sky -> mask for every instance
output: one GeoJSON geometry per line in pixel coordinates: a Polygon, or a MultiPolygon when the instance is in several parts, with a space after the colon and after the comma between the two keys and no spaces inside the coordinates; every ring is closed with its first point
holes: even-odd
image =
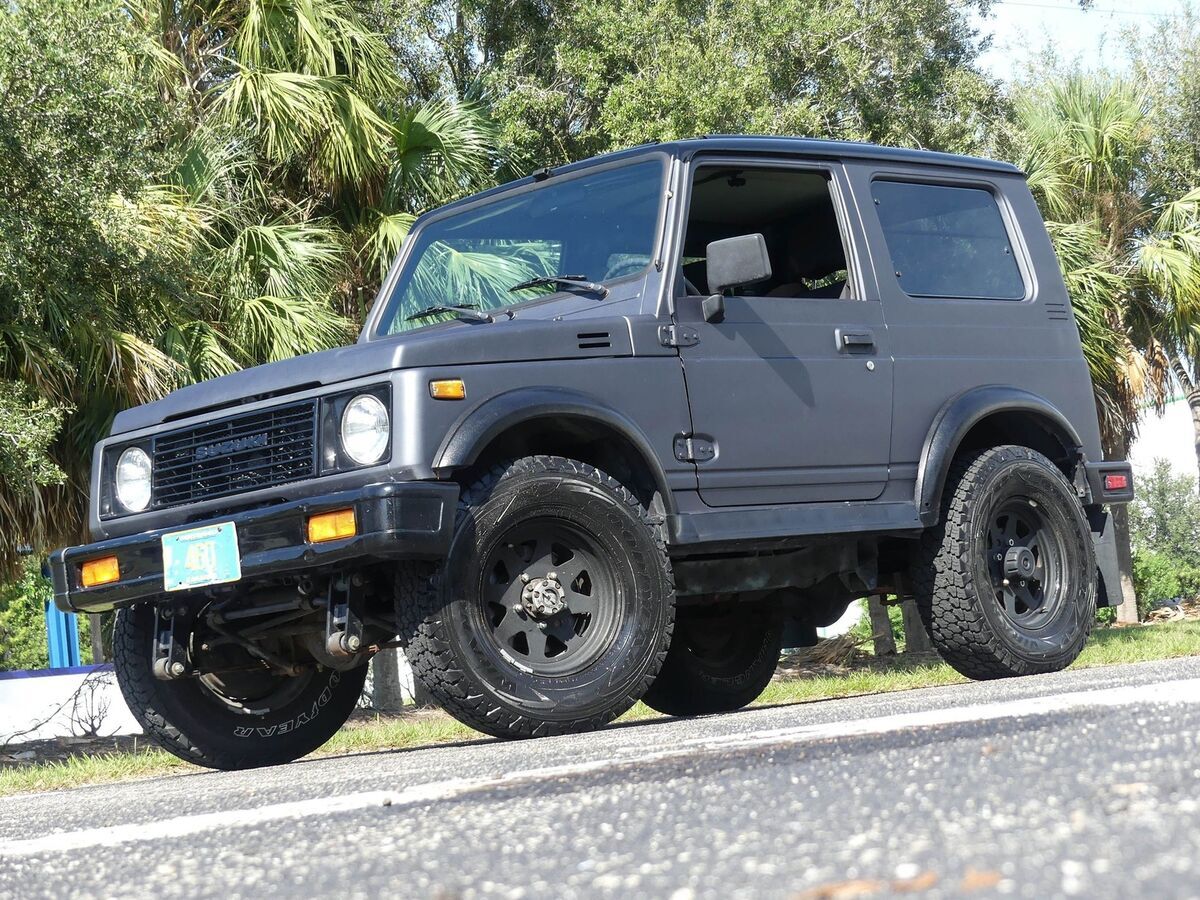
{"type": "Polygon", "coordinates": [[[993,46],[981,60],[986,71],[1006,81],[1020,75],[1029,56],[1050,44],[1063,61],[1078,59],[1084,69],[1101,67],[1120,69],[1120,54],[1115,52],[1116,40],[1122,29],[1132,26],[1153,27],[1164,18],[1183,9],[1186,0],[1095,0],[1090,9],[1082,11],[1077,0],[995,0],[990,15],[977,21],[982,33],[993,34],[993,46]]]}

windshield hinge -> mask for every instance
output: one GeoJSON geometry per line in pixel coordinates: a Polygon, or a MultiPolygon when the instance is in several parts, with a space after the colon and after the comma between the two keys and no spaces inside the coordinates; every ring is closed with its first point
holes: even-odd
{"type": "Polygon", "coordinates": [[[679,434],[674,438],[674,455],[678,461],[696,463],[709,461],[715,458],[716,451],[713,439],[709,435],[679,434]]]}
{"type": "Polygon", "coordinates": [[[664,347],[687,347],[697,345],[700,341],[699,332],[691,326],[673,324],[660,326],[658,331],[660,342],[664,347]]]}

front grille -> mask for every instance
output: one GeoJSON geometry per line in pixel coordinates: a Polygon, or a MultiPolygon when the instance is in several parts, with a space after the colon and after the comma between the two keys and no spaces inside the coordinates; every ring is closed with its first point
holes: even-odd
{"type": "Polygon", "coordinates": [[[157,436],[153,445],[153,503],[156,508],[171,507],[260,489],[314,477],[316,473],[316,400],[310,400],[246,414],[157,436]]]}

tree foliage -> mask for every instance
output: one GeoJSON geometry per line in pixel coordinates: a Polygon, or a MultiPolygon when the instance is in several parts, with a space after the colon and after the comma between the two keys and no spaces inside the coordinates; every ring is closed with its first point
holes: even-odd
{"type": "Polygon", "coordinates": [[[45,613],[46,605],[50,600],[50,587],[33,565],[27,564],[18,571],[18,577],[9,583],[0,585],[0,670],[42,669],[49,665],[45,613]]]}
{"type": "Polygon", "coordinates": [[[900,0],[890,3],[862,3],[851,0],[749,0],[737,4],[702,0],[610,0],[603,2],[511,0],[412,0],[395,4],[386,22],[392,46],[413,83],[423,88],[448,87],[462,96],[490,96],[507,145],[526,165],[552,164],[638,143],[722,132],[750,132],[822,136],[952,150],[979,149],[1002,103],[997,86],[975,67],[981,43],[969,16],[986,3],[949,3],[944,0],[900,0]]]}
{"type": "Polygon", "coordinates": [[[416,212],[485,183],[496,164],[492,131],[473,106],[437,97],[411,103],[384,42],[349,0],[247,0],[229,3],[92,0],[33,0],[0,8],[0,146],[7,164],[0,169],[0,383],[20,383],[8,402],[27,403],[40,420],[18,448],[0,450],[0,458],[21,463],[0,485],[0,571],[12,568],[20,543],[45,548],[80,538],[92,448],[118,410],[150,401],[185,383],[345,342],[416,212]]]}
{"type": "Polygon", "coordinates": [[[1134,577],[1138,589],[1139,605],[1145,609],[1151,602],[1183,596],[1192,597],[1200,592],[1200,499],[1193,479],[1175,474],[1167,460],[1158,458],[1151,473],[1139,480],[1137,498],[1129,510],[1134,553],[1134,577]]]}
{"type": "MultiPolygon", "coordinates": [[[[1146,34],[1129,82],[1052,73],[1009,98],[980,69],[975,13],[986,15],[989,0],[744,0],[220,0],[24,0],[0,8],[0,402],[0,571],[13,564],[18,543],[44,548],[80,537],[91,448],[118,410],[157,398],[178,385],[346,341],[418,213],[513,173],[646,141],[718,132],[789,133],[969,152],[999,150],[1024,165],[1046,213],[1072,296],[1110,448],[1128,442],[1142,401],[1166,396],[1172,366],[1181,380],[1196,373],[1200,271],[1200,117],[1193,99],[1200,79],[1200,27],[1190,12],[1146,34]]],[[[462,255],[451,269],[463,284],[478,283],[478,261],[462,255]]]]}
{"type": "Polygon", "coordinates": [[[0,168],[0,379],[5,395],[0,412],[19,436],[16,466],[12,456],[0,485],[0,570],[14,561],[13,550],[22,542],[41,546],[80,529],[79,497],[86,483],[91,444],[118,409],[153,399],[178,380],[178,366],[154,341],[154,327],[172,317],[181,285],[169,259],[155,246],[139,240],[135,201],[165,162],[162,148],[169,133],[170,111],[147,81],[136,78],[137,60],[147,46],[118,8],[93,1],[64,6],[51,0],[34,0],[0,9],[0,148],[6,164],[0,168]]]}
{"type": "Polygon", "coordinates": [[[1132,437],[1142,403],[1147,399],[1160,403],[1170,393],[1170,355],[1186,346],[1200,321],[1200,190],[1162,181],[1151,163],[1154,131],[1150,105],[1145,94],[1131,83],[1105,77],[1072,75],[1030,89],[1017,100],[1020,161],[1049,221],[1075,306],[1109,448],[1122,454],[1132,437]]]}

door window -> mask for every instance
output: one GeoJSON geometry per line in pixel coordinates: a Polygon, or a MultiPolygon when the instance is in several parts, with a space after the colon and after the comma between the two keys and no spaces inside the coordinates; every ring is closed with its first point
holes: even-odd
{"type": "Polygon", "coordinates": [[[700,167],[694,176],[684,248],[682,271],[687,293],[708,294],[705,254],[709,242],[739,235],[761,233],[766,242],[773,275],[768,281],[732,290],[735,295],[830,299],[851,297],[847,272],[847,257],[827,173],[789,168],[776,169],[723,164],[700,167]]]}

